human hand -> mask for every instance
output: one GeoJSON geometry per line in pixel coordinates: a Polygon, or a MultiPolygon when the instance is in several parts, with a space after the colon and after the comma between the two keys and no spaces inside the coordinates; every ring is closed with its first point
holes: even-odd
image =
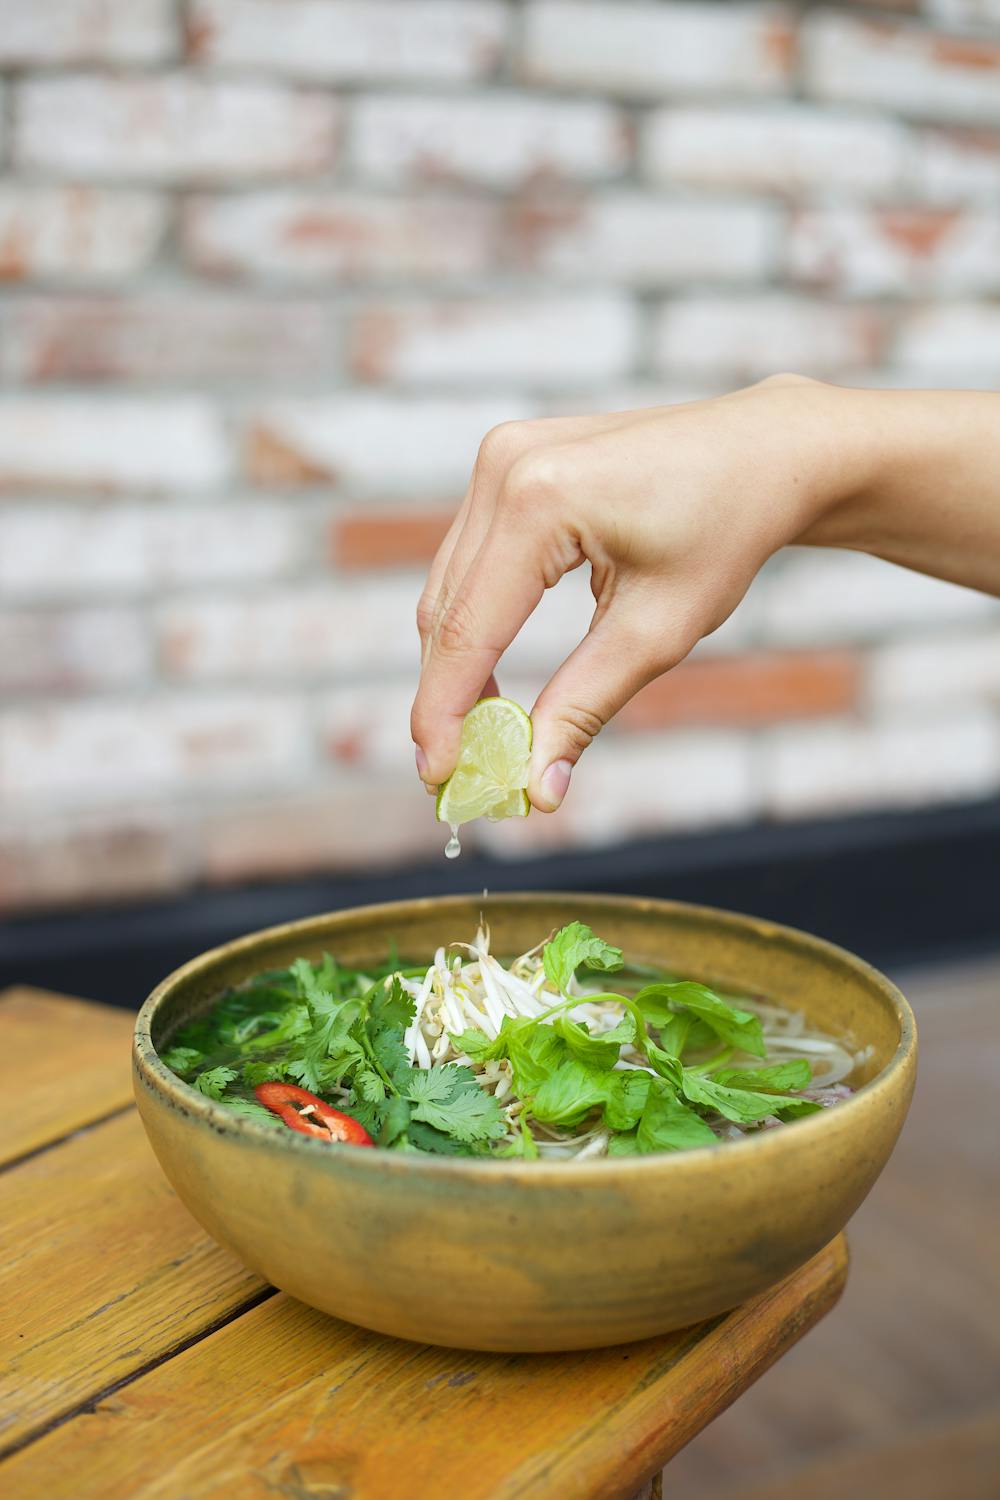
{"type": "Polygon", "coordinates": [[[463,716],[484,691],[496,691],[493,668],[548,588],[585,561],[591,563],[595,610],[587,635],[552,677],[533,707],[534,742],[528,794],[535,807],[551,812],[565,795],[572,767],[600,729],[641,687],[679,662],[733,611],[764,561],[786,543],[801,541],[860,547],[893,557],[892,527],[899,531],[901,560],[936,572],[933,503],[922,516],[911,475],[919,446],[911,429],[926,431],[944,396],[995,403],[968,420],[995,423],[997,398],[953,393],[888,393],[845,390],[795,376],[778,376],[723,398],[642,411],[509,423],[491,431],[483,442],[464,501],[431,569],[417,614],[424,659],[411,721],[419,774],[430,787],[444,781],[455,765],[463,716]],[[899,472],[911,474],[909,490],[894,482],[899,472]]]}

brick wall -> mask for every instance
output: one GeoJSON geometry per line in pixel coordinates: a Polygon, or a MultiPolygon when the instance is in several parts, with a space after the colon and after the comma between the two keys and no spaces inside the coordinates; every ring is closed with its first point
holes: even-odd
{"type": "MultiPolygon", "coordinates": [[[[990,0],[828,6],[683,0],[0,0],[0,800],[0,904],[13,908],[170,890],[192,883],[406,860],[439,848],[442,839],[414,777],[406,717],[417,665],[412,614],[420,579],[486,427],[511,416],[688,398],[785,367],[853,383],[1000,385],[1000,3],[990,0]]],[[[683,667],[642,694],[585,758],[563,812],[473,834],[501,854],[666,830],[977,797],[1000,788],[1000,610],[995,602],[853,555],[789,553],[771,564],[735,617],[683,667]]],[[[586,624],[586,590],[575,576],[551,596],[511,653],[502,684],[526,701],[586,624]]]]}

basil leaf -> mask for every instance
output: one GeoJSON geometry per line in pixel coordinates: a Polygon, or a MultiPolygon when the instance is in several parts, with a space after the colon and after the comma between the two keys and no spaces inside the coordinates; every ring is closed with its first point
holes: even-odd
{"type": "Polygon", "coordinates": [[[719,1070],[711,1075],[714,1082],[721,1085],[736,1088],[780,1093],[797,1091],[808,1087],[812,1077],[812,1070],[807,1058],[797,1058],[760,1068],[734,1069],[719,1070]]]}
{"type": "Polygon", "coordinates": [[[588,1027],[562,1014],[553,1018],[552,1028],[566,1044],[570,1056],[592,1067],[610,1070],[619,1059],[622,1044],[632,1042],[635,1037],[635,1023],[630,1015],[626,1015],[613,1029],[595,1036],[591,1034],[588,1027]]]}
{"type": "Polygon", "coordinates": [[[635,1000],[646,1020],[655,1026],[668,1026],[673,1020],[679,1006],[707,1024],[716,1035],[729,1044],[753,1055],[763,1057],[766,1051],[760,1020],[753,1014],[730,1005],[705,986],[692,981],[647,985],[636,995],[635,1000]]]}
{"type": "Polygon", "coordinates": [[[578,967],[585,963],[589,968],[600,971],[611,971],[623,967],[622,951],[598,938],[587,925],[581,922],[572,922],[556,933],[543,949],[543,965],[546,976],[562,993],[566,992],[578,967]]]}
{"type": "Polygon", "coordinates": [[[614,1072],[607,1077],[604,1109],[604,1121],[611,1130],[618,1132],[626,1132],[633,1129],[642,1113],[654,1082],[653,1076],[643,1069],[630,1069],[614,1072]]]}
{"type": "Polygon", "coordinates": [[[718,1145],[718,1138],[702,1118],[680,1101],[674,1093],[665,1089],[657,1089],[651,1092],[638,1124],[636,1135],[636,1149],[642,1153],[683,1150],[708,1145],[718,1145]]]}
{"type": "Polygon", "coordinates": [[[811,1100],[777,1098],[774,1095],[722,1085],[689,1069],[684,1069],[681,1087],[686,1098],[693,1103],[702,1105],[737,1123],[750,1124],[771,1116],[783,1119],[789,1119],[814,1112],[823,1107],[811,1100]]]}

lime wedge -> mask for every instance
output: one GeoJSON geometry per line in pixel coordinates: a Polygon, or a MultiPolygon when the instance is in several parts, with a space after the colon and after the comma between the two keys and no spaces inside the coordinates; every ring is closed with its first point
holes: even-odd
{"type": "Polygon", "coordinates": [[[436,806],[436,817],[455,828],[483,815],[491,821],[527,815],[530,805],[526,792],[532,739],[531,717],[517,704],[507,698],[493,697],[478,701],[465,717],[456,767],[451,776],[439,789],[436,806]]]}

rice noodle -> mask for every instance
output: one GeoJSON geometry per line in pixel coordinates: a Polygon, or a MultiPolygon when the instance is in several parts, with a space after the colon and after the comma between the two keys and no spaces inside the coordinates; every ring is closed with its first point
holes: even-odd
{"type": "MultiPolygon", "coordinates": [[[[505,967],[490,951],[490,930],[481,924],[472,943],[455,943],[438,949],[423,979],[397,976],[417,1008],[403,1039],[410,1062],[425,1069],[433,1063],[458,1062],[474,1068],[481,1086],[496,1097],[512,1143],[519,1135],[518,1119],[524,1103],[513,1095],[513,1078],[509,1061],[474,1064],[451,1039],[469,1028],[495,1039],[506,1017],[553,1020],[544,1013],[562,998],[545,974],[542,962],[543,941],[505,967]]],[[[758,1067],[799,1058],[808,1059],[813,1072],[811,1085],[797,1095],[829,1107],[853,1092],[845,1080],[868,1059],[871,1049],[853,1053],[840,1041],[809,1025],[803,1013],[782,1008],[759,997],[725,997],[729,1002],[758,1016],[767,1050],[764,1060],[736,1050],[727,1060],[726,1067],[758,1067]]],[[[603,1124],[592,1119],[566,1130],[532,1120],[532,1131],[539,1156],[545,1159],[586,1159],[606,1155],[611,1134],[603,1124]]],[[[587,1024],[594,1036],[615,1028],[626,1008],[612,1000],[594,1000],[588,997],[606,992],[599,987],[574,986],[580,1002],[564,1013],[587,1024]]],[[[772,1115],[757,1125],[744,1127],[720,1118],[707,1121],[722,1141],[780,1124],[772,1115]]],[[[652,1071],[641,1054],[626,1044],[615,1068],[652,1071]]],[[[696,1052],[685,1056],[685,1064],[708,1061],[696,1052]]]]}

